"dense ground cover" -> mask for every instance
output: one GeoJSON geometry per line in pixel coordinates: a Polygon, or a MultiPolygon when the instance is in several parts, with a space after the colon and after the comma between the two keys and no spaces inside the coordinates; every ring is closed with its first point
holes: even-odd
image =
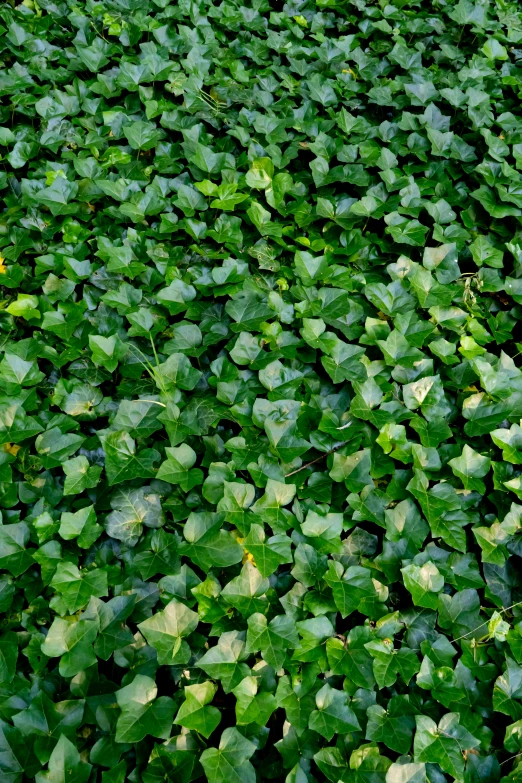
{"type": "Polygon", "coordinates": [[[369,783],[492,783],[522,778],[522,428],[522,307],[522,12],[516,2],[302,2],[200,3],[187,0],[26,0],[0,6],[0,185],[4,202],[0,218],[0,508],[0,778],[3,783],[159,783],[275,781],[369,783]]]}

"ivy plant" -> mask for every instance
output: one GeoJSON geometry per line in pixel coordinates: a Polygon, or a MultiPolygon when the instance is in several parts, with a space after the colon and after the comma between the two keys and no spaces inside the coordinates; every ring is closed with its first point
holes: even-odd
{"type": "Polygon", "coordinates": [[[8,783],[262,783],[498,783],[522,781],[522,12],[516,0],[26,0],[5,0],[0,12],[0,780],[8,783]]]}

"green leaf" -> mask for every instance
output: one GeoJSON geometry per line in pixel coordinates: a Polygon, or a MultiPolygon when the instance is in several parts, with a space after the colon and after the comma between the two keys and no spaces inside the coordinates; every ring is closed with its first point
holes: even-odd
{"type": "Polygon", "coordinates": [[[438,595],[444,586],[444,577],[439,571],[434,563],[429,561],[420,566],[413,564],[401,569],[403,576],[406,589],[411,593],[413,602],[417,606],[432,609],[437,609],[438,605],[438,595]]]}
{"type": "Polygon", "coordinates": [[[136,400],[132,401],[124,400],[119,405],[118,412],[113,422],[114,428],[118,430],[125,430],[132,438],[145,438],[151,435],[156,431],[161,428],[161,423],[157,422],[157,417],[161,411],[161,407],[153,401],[136,400]]]}
{"type": "Polygon", "coordinates": [[[81,548],[88,549],[100,535],[103,528],[96,521],[96,514],[93,506],[87,506],[74,513],[64,512],[61,516],[61,522],[59,530],[59,534],[61,538],[68,541],[74,539],[78,539],[78,544],[81,548]]]}
{"type": "Polygon", "coordinates": [[[91,765],[82,760],[78,751],[73,743],[62,734],[49,759],[48,771],[37,774],[35,780],[40,783],[85,783],[89,777],[91,769],[91,765]]]}
{"type": "Polygon", "coordinates": [[[200,759],[209,783],[255,783],[256,775],[253,767],[249,760],[257,747],[242,735],[236,728],[226,728],[221,736],[219,747],[206,749],[202,754],[200,759]]]}
{"type": "Polygon", "coordinates": [[[335,481],[339,482],[344,481],[346,488],[352,492],[359,492],[366,486],[373,486],[373,481],[370,474],[371,464],[371,453],[369,449],[365,449],[349,456],[345,456],[339,453],[335,453],[333,459],[333,466],[330,472],[330,477],[335,481]]]}
{"type": "Polygon", "coordinates": [[[95,465],[91,466],[85,456],[79,456],[62,463],[63,470],[66,475],[64,483],[64,495],[74,495],[95,487],[99,481],[103,467],[95,465]]]}
{"type": "Polygon", "coordinates": [[[116,742],[127,743],[139,742],[148,735],[164,739],[170,735],[175,709],[175,702],[167,696],[156,698],[157,690],[154,680],[147,676],[138,674],[129,685],[116,692],[117,702],[121,709],[116,725],[116,742]]]}
{"type": "Polygon", "coordinates": [[[67,609],[71,614],[86,606],[91,596],[99,597],[108,595],[108,580],[106,571],[100,568],[95,568],[90,571],[81,572],[75,564],[61,561],[58,565],[55,573],[51,581],[51,585],[61,597],[67,609]]]}
{"type": "Polygon", "coordinates": [[[221,528],[222,516],[206,513],[191,514],[184,527],[184,535],[187,542],[184,551],[186,555],[204,570],[208,570],[213,567],[227,567],[240,562],[243,556],[243,550],[229,531],[221,528]]]}
{"type": "Polygon", "coordinates": [[[382,604],[387,598],[388,592],[384,586],[372,577],[370,570],[360,566],[350,566],[343,574],[343,569],[340,563],[335,565],[331,560],[325,581],[331,586],[336,607],[341,613],[344,618],[357,610],[371,617],[378,617],[386,612],[382,604]]]}
{"type": "Polygon", "coordinates": [[[459,722],[459,716],[455,713],[446,713],[438,725],[429,717],[422,715],[416,717],[416,729],[414,741],[414,757],[416,762],[438,763],[443,771],[458,779],[462,777],[464,772],[464,762],[463,753],[477,747],[479,743],[459,722]]]}
{"type": "Polygon", "coordinates": [[[163,611],[157,613],[143,622],[139,626],[141,632],[145,637],[150,645],[155,648],[158,654],[158,660],[160,664],[187,663],[190,656],[190,650],[182,638],[191,634],[197,627],[199,619],[197,614],[175,599],[172,599],[163,611]]]}
{"type": "Polygon", "coordinates": [[[248,618],[248,628],[246,640],[246,648],[248,652],[255,651],[260,651],[264,660],[276,670],[280,669],[285,659],[288,648],[295,648],[299,646],[299,640],[294,620],[284,615],[277,615],[269,623],[264,615],[260,613],[253,613],[248,618]]]}
{"type": "Polygon", "coordinates": [[[40,456],[42,463],[45,468],[56,468],[69,457],[73,455],[81,446],[85,440],[85,437],[78,434],[68,433],[64,433],[57,427],[53,427],[37,437],[35,444],[36,450],[40,456]]]}
{"type": "Polygon", "coordinates": [[[105,470],[109,484],[112,485],[137,478],[152,478],[155,474],[154,463],[160,459],[160,454],[154,449],[147,448],[138,451],[135,442],[126,431],[110,432],[104,440],[105,462],[105,470]]]}
{"type": "Polygon", "coordinates": [[[156,128],[155,124],[148,122],[138,121],[123,127],[123,132],[131,147],[136,150],[149,150],[158,143],[162,136],[162,132],[156,128]]]}
{"type": "Polygon", "coordinates": [[[111,506],[113,510],[106,518],[106,529],[109,536],[120,540],[129,546],[135,546],[143,530],[143,525],[152,528],[161,527],[165,521],[159,496],[146,488],[128,490],[121,488],[111,496],[111,506]]]}
{"type": "Polygon", "coordinates": [[[345,733],[360,729],[359,723],[354,713],[347,704],[347,696],[345,692],[336,690],[325,684],[316,695],[316,703],[317,709],[310,714],[309,727],[330,741],[336,733],[345,733]]]}
{"type": "Polygon", "coordinates": [[[157,473],[157,478],[168,482],[172,484],[178,484],[186,492],[203,482],[203,473],[199,468],[191,469],[197,459],[196,454],[192,448],[187,444],[183,444],[176,448],[166,447],[167,460],[161,464],[157,473]]]}
{"type": "Polygon", "coordinates": [[[419,671],[420,665],[417,657],[414,651],[405,646],[398,649],[394,648],[392,640],[385,638],[382,640],[377,640],[366,643],[365,646],[373,658],[373,670],[374,676],[380,688],[391,687],[396,681],[399,674],[405,683],[409,683],[413,675],[419,671]]]}
{"type": "Polygon", "coordinates": [[[407,698],[402,696],[393,696],[389,702],[387,710],[379,705],[372,705],[367,709],[368,721],[366,732],[366,738],[370,740],[383,743],[391,750],[404,755],[410,751],[415,725],[415,708],[411,706],[407,698]]]}
{"type": "Polygon", "coordinates": [[[116,334],[107,338],[101,335],[89,335],[89,346],[92,352],[92,360],[95,365],[103,367],[110,372],[114,371],[118,365],[119,361],[123,359],[127,352],[127,347],[116,334]]]}
{"type": "Polygon", "coordinates": [[[0,526],[0,568],[9,570],[15,577],[21,575],[31,566],[33,561],[31,553],[27,550],[30,534],[29,528],[25,522],[19,522],[0,526]]]}
{"type": "Polygon", "coordinates": [[[259,189],[270,188],[274,174],[274,165],[270,158],[257,158],[252,163],[252,165],[245,177],[247,185],[252,188],[259,189]]]}
{"type": "Polygon", "coordinates": [[[280,564],[288,563],[292,563],[291,546],[290,539],[285,535],[278,535],[267,538],[262,527],[256,524],[252,524],[249,532],[243,543],[246,550],[251,553],[254,559],[255,565],[263,577],[267,577],[274,573],[280,564]]]}
{"type": "Polygon", "coordinates": [[[221,593],[222,598],[244,616],[247,617],[253,613],[259,612],[265,609],[267,604],[266,592],[269,590],[269,582],[250,561],[247,560],[238,576],[229,581],[221,593]]]}
{"type": "Polygon", "coordinates": [[[245,653],[245,642],[242,634],[234,631],[230,631],[221,635],[217,644],[209,649],[199,660],[197,665],[211,678],[220,680],[225,692],[230,692],[245,676],[249,676],[249,667],[242,661],[247,657],[245,653]]]}
{"type": "Polygon", "coordinates": [[[485,484],[481,479],[488,474],[491,464],[490,459],[476,452],[466,443],[463,448],[461,456],[451,459],[448,464],[450,465],[455,476],[462,480],[464,489],[476,491],[483,495],[485,491],[485,484]]]}
{"type": "Polygon", "coordinates": [[[233,692],[236,698],[236,717],[237,725],[248,725],[253,723],[264,727],[273,712],[277,706],[276,698],[273,694],[264,692],[258,694],[258,680],[254,677],[245,677],[239,685],[234,688],[233,692]]]}
{"type": "Polygon", "coordinates": [[[208,738],[218,726],[221,720],[221,714],[217,708],[212,706],[208,706],[214,697],[218,687],[214,683],[206,682],[184,687],[185,700],[178,711],[175,718],[174,723],[182,726],[190,730],[194,730],[208,738]]]}

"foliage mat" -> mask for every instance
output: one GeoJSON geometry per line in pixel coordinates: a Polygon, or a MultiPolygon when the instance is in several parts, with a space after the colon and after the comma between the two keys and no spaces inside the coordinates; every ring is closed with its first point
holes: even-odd
{"type": "Polygon", "coordinates": [[[522,343],[522,9],[511,0],[339,1],[206,0],[4,0],[0,8],[0,188],[0,348],[0,778],[3,783],[190,783],[254,783],[258,781],[372,783],[491,783],[522,780],[522,343]]]}

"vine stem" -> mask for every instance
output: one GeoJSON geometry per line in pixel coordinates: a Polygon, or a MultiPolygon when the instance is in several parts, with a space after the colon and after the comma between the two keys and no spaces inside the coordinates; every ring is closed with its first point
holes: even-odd
{"type": "MultiPolygon", "coordinates": [[[[296,474],[314,464],[330,454],[333,453],[348,443],[348,440],[338,444],[328,451],[322,454],[318,457],[295,470],[287,474],[285,474],[285,478],[296,474]]],[[[339,428],[337,429],[343,429],[350,425],[349,424],[339,428]]]]}
{"type": "Polygon", "coordinates": [[[500,766],[501,766],[518,757],[521,755],[522,755],[522,752],[520,752],[516,754],[501,762],[500,761],[500,766]]]}
{"type": "MultiPolygon", "coordinates": [[[[475,628],[455,639],[452,639],[452,642],[457,642],[464,638],[473,633],[482,627],[488,624],[489,620],[486,620],[475,628]]],[[[500,609],[499,614],[507,612],[516,607],[522,605],[522,601],[520,601],[506,608],[500,609]]]]}

